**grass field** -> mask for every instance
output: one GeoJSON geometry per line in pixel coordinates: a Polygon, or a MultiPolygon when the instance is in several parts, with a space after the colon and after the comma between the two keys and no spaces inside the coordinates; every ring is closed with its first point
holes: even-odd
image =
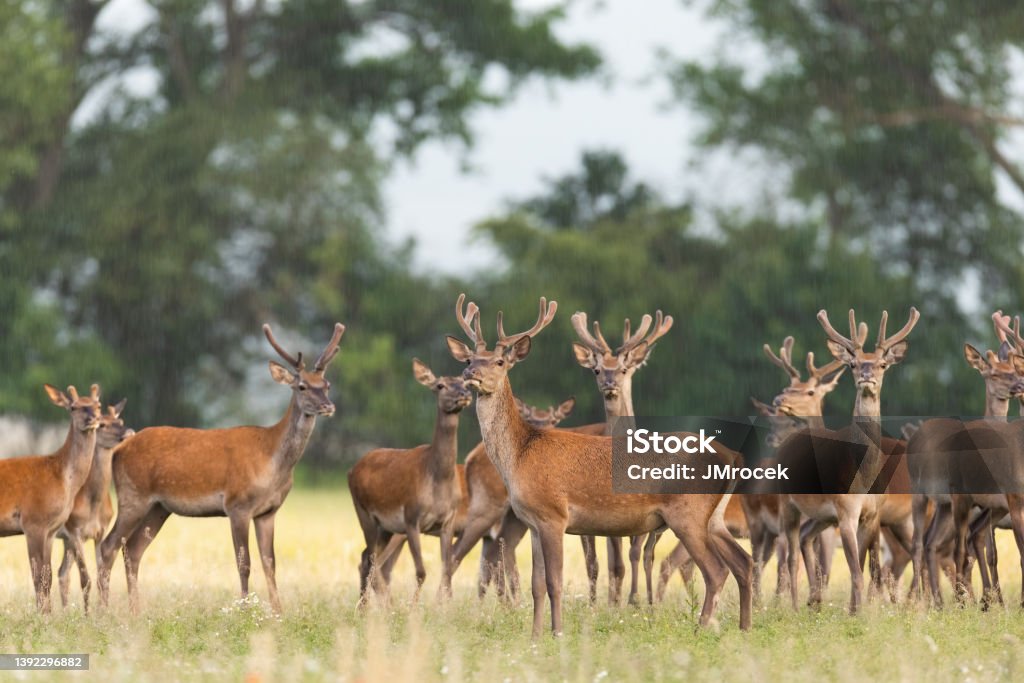
{"type": "MultiPolygon", "coordinates": [[[[391,604],[357,612],[357,563],[362,543],[346,489],[294,491],[277,518],[278,577],[285,612],[279,618],[269,614],[261,569],[253,568],[252,581],[256,596],[240,602],[226,519],[171,519],[151,546],[141,569],[142,616],[129,616],[120,561],[112,581],[112,608],[84,616],[75,575],[72,606],[45,618],[35,613],[23,537],[0,539],[0,653],[90,652],[92,672],[1,672],[0,679],[35,681],[97,678],[106,681],[232,680],[245,681],[561,681],[758,680],[763,679],[860,681],[869,678],[940,681],[1020,680],[1024,675],[1024,614],[1019,610],[1020,575],[1016,550],[1009,533],[999,532],[1001,569],[1008,607],[981,613],[975,606],[934,611],[873,600],[858,618],[844,613],[849,586],[840,551],[825,606],[818,613],[803,608],[798,615],[769,599],[755,615],[752,633],[737,630],[737,591],[730,580],[719,608],[717,628],[695,630],[699,599],[691,599],[677,578],[663,604],[650,608],[589,606],[579,544],[567,538],[565,637],[530,641],[530,598],[514,609],[475,597],[475,552],[455,577],[454,599],[444,606],[436,603],[439,552],[434,538],[426,542],[428,577],[421,601],[412,605],[413,572],[407,556],[397,566],[391,604]]],[[[529,542],[519,548],[520,567],[528,570],[529,542]]],[[[667,553],[673,544],[662,542],[658,553],[667,553]]],[[[600,591],[607,589],[603,566],[600,591]]],[[[774,585],[774,567],[765,584],[774,585]]]]}

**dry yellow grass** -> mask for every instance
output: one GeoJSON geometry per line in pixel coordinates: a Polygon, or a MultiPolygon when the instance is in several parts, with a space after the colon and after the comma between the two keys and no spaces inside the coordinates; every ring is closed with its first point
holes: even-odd
{"type": "MultiPolygon", "coordinates": [[[[428,579],[420,604],[412,605],[413,571],[407,556],[397,566],[391,603],[360,613],[355,609],[361,536],[345,489],[293,492],[278,518],[278,573],[285,614],[274,618],[259,599],[266,596],[261,569],[254,567],[251,583],[257,597],[239,601],[227,520],[171,518],[151,547],[140,571],[143,611],[140,617],[129,616],[120,561],[112,581],[112,609],[84,616],[75,576],[72,607],[44,618],[35,614],[23,537],[0,539],[0,652],[90,652],[92,673],[5,673],[20,680],[292,680],[404,681],[519,680],[745,680],[784,677],[791,680],[861,680],[880,676],[910,680],[1014,680],[1022,675],[1019,651],[1024,640],[1024,616],[1019,609],[1020,573],[1016,550],[1008,533],[1000,533],[1001,572],[1009,606],[983,614],[974,606],[933,611],[874,600],[858,618],[844,614],[849,581],[839,552],[826,604],[818,613],[803,609],[797,614],[768,598],[749,635],[737,631],[736,589],[728,584],[719,612],[720,626],[699,632],[693,627],[700,600],[690,598],[676,578],[665,604],[649,608],[590,606],[585,599],[586,581],[578,542],[567,538],[566,635],[529,641],[530,598],[517,608],[501,607],[492,596],[480,604],[475,591],[476,554],[470,556],[454,580],[455,599],[443,606],[435,603],[439,557],[436,538],[425,542],[428,579]]],[[[521,568],[528,573],[529,543],[519,551],[521,568]]],[[[662,542],[658,553],[668,553],[673,543],[662,542]]],[[[774,585],[774,570],[769,570],[765,586],[774,585]]],[[[606,589],[605,570],[602,566],[601,592],[606,589]]]]}

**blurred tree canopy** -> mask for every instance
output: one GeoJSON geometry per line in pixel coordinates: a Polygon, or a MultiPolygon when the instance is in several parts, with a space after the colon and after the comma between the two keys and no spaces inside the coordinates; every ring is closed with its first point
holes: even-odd
{"type": "MultiPolygon", "coordinates": [[[[481,221],[474,234],[497,249],[502,263],[484,272],[442,276],[413,268],[414,245],[391,246],[380,234],[387,202],[380,188],[394,164],[433,138],[472,144],[471,116],[478,108],[503,104],[526,78],[587,78],[601,67],[596,49],[559,40],[553,31],[563,8],[530,15],[507,0],[290,0],[151,0],[144,23],[132,33],[96,28],[105,0],[0,1],[0,362],[0,410],[54,419],[38,384],[101,381],[110,399],[127,395],[132,426],[233,424],[254,418],[246,409],[287,400],[263,373],[270,352],[258,329],[269,320],[287,347],[318,353],[337,319],[349,327],[332,374],[339,414],[319,427],[306,462],[335,469],[370,445],[410,445],[429,437],[434,409],[430,394],[411,379],[410,360],[416,354],[442,375],[457,371],[443,338],[457,331],[452,309],[460,290],[481,304],[489,339],[500,307],[510,329],[532,324],[539,295],[559,300],[561,311],[512,380],[524,400],[546,406],[576,394],[575,424],[602,419],[594,379],[572,359],[570,315],[582,309],[614,336],[624,321],[661,309],[677,321],[636,379],[635,408],[646,414],[747,414],[749,394],[768,401],[786,381],[760,350],[794,334],[798,351],[829,360],[815,313],[825,307],[840,331],[851,306],[875,333],[882,309],[900,326],[912,304],[923,310],[907,360],[887,381],[882,409],[889,414],[982,412],[982,383],[961,358],[963,341],[990,348],[989,309],[1021,310],[1021,217],[1005,197],[1024,194],[1024,180],[1006,146],[1007,131],[1021,124],[1009,111],[1024,10],[1006,2],[880,3],[863,0],[722,0],[706,3],[710,17],[726,26],[729,44],[698,63],[663,60],[678,103],[702,115],[701,143],[707,150],[753,150],[784,185],[776,197],[754,188],[738,207],[662,196],[630,171],[621,155],[605,148],[586,151],[575,169],[481,221]]],[[[852,385],[845,381],[826,406],[831,414],[848,414],[852,385]]],[[[463,452],[479,438],[474,419],[463,419],[463,452]]]]}

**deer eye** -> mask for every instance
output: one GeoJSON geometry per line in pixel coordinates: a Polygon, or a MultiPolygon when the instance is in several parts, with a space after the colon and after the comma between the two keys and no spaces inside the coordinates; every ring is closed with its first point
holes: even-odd
{"type": "Polygon", "coordinates": [[[814,390],[808,390],[807,393],[807,395],[812,396],[815,394],[814,390]]]}
{"type": "Polygon", "coordinates": [[[438,383],[436,388],[439,390],[443,390],[445,387],[446,386],[442,383],[438,383]]]}
{"type": "Polygon", "coordinates": [[[505,362],[503,359],[498,359],[496,363],[499,367],[504,366],[505,362]]]}
{"type": "Polygon", "coordinates": [[[595,368],[594,370],[594,374],[597,375],[601,374],[600,373],[599,369],[595,368]]]}
{"type": "Polygon", "coordinates": [[[306,391],[307,389],[307,385],[302,383],[301,382],[298,386],[298,390],[301,391],[306,391]]]}

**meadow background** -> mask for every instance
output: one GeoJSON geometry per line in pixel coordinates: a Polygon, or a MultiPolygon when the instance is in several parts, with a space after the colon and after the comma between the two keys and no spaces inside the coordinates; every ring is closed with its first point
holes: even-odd
{"type": "MultiPolygon", "coordinates": [[[[703,591],[698,572],[693,599],[676,575],[663,603],[652,607],[606,606],[606,570],[602,565],[598,605],[590,607],[579,542],[567,537],[565,636],[530,639],[532,611],[528,594],[515,608],[500,604],[492,593],[481,604],[476,597],[476,551],[468,557],[455,577],[453,601],[441,606],[434,600],[439,578],[439,551],[434,537],[423,543],[428,576],[419,603],[413,604],[414,572],[407,553],[395,568],[390,605],[374,603],[362,615],[357,611],[359,531],[346,488],[329,487],[294,491],[277,517],[278,578],[284,610],[279,618],[269,612],[261,569],[255,567],[250,578],[255,597],[240,601],[226,520],[171,518],[146,554],[139,574],[143,611],[137,618],[128,613],[122,563],[115,565],[110,610],[83,615],[76,577],[72,580],[72,606],[48,616],[37,616],[22,538],[0,540],[0,652],[90,652],[91,672],[4,672],[4,679],[30,681],[53,680],[156,681],[180,680],[291,681],[613,681],[888,680],[967,681],[1019,680],[1024,670],[1024,623],[1019,610],[1020,585],[1015,547],[1008,533],[997,534],[1007,605],[982,614],[976,605],[934,611],[912,604],[894,605],[875,598],[857,618],[847,615],[848,575],[839,551],[833,566],[833,578],[821,611],[794,611],[773,599],[774,565],[766,573],[764,608],[755,612],[753,631],[738,631],[737,590],[729,580],[712,629],[695,629],[703,591]]],[[[529,542],[518,549],[519,566],[528,583],[529,542]]],[[[675,545],[667,538],[658,546],[659,558],[675,545]]]]}

